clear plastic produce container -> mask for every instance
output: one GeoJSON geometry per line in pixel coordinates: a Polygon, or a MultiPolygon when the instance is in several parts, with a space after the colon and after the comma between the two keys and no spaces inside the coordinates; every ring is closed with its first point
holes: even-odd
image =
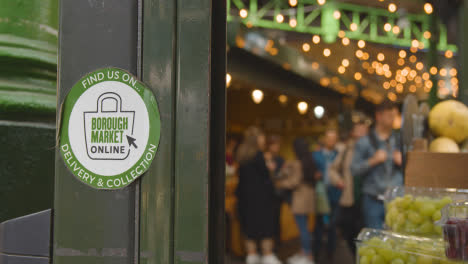
{"type": "Polygon", "coordinates": [[[453,203],[446,206],[442,209],[442,219],[438,222],[442,226],[444,235],[444,239],[446,243],[446,256],[450,259],[461,260],[468,261],[468,202],[461,202],[459,203],[453,203]]]}
{"type": "Polygon", "coordinates": [[[427,188],[417,187],[405,187],[402,186],[389,189],[384,196],[386,213],[385,220],[385,228],[400,233],[431,237],[442,237],[442,227],[434,223],[441,219],[441,209],[445,206],[451,203],[468,201],[468,190],[460,189],[427,188]]]}
{"type": "Polygon", "coordinates": [[[445,244],[443,239],[431,238],[401,234],[390,231],[371,229],[363,229],[359,235],[356,242],[357,247],[356,264],[448,264],[463,263],[458,261],[446,258],[444,253],[445,249],[445,244]]]}

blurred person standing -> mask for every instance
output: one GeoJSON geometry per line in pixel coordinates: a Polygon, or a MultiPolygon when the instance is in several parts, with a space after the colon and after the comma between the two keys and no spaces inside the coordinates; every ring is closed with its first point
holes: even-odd
{"type": "Polygon", "coordinates": [[[353,254],[355,254],[356,248],[355,243],[355,239],[359,233],[362,226],[362,216],[359,201],[360,184],[357,181],[356,187],[354,179],[351,173],[351,164],[353,157],[354,150],[356,142],[362,137],[367,135],[368,131],[368,125],[364,117],[362,117],[356,122],[353,125],[347,142],[338,148],[338,154],[335,160],[330,167],[329,176],[334,185],[339,187],[342,191],[341,197],[339,201],[339,207],[337,219],[338,225],[349,248],[353,254]]]}
{"type": "MultiPolygon", "coordinates": [[[[281,145],[281,137],[277,135],[270,135],[267,139],[267,149],[265,155],[267,162],[272,161],[275,163],[276,168],[273,176],[276,177],[279,173],[285,162],[284,158],[280,155],[281,145]]],[[[280,219],[281,205],[283,201],[287,203],[290,198],[290,192],[282,190],[277,189],[276,192],[277,196],[274,202],[275,204],[275,210],[276,216],[270,221],[274,221],[275,229],[275,238],[278,242],[280,239],[280,219]]]]}
{"type": "Polygon", "coordinates": [[[315,202],[314,191],[316,180],[319,175],[313,159],[309,149],[309,145],[306,140],[302,138],[297,138],[293,144],[296,160],[286,162],[280,171],[276,184],[277,188],[290,190],[292,195],[289,203],[298,228],[300,232],[301,248],[301,252],[290,258],[288,262],[291,264],[314,264],[314,258],[312,253],[311,238],[308,227],[309,214],[314,213],[315,202]]]}
{"type": "Polygon", "coordinates": [[[275,227],[276,207],[275,202],[277,198],[271,175],[274,174],[276,167],[273,161],[265,157],[265,147],[266,143],[265,135],[257,127],[251,127],[246,130],[244,140],[237,150],[236,159],[239,164],[239,184],[237,189],[239,217],[242,230],[246,236],[247,264],[281,264],[280,260],[273,254],[274,243],[273,238],[275,234],[275,227]],[[262,257],[260,258],[257,249],[257,242],[260,242],[262,257]]]}
{"type": "Polygon", "coordinates": [[[339,200],[341,196],[341,186],[335,186],[330,177],[329,172],[329,168],[336,158],[338,153],[337,145],[338,139],[338,132],[334,129],[326,129],[323,140],[323,147],[318,151],[313,152],[313,157],[319,170],[322,175],[322,180],[325,186],[330,210],[330,214],[328,215],[316,214],[316,221],[314,233],[314,253],[317,257],[321,249],[322,237],[327,224],[328,225],[327,256],[329,260],[332,260],[336,245],[336,216],[339,200]]]}
{"type": "Polygon", "coordinates": [[[400,151],[398,135],[393,130],[393,123],[396,116],[396,106],[389,101],[385,101],[376,107],[375,116],[375,126],[367,136],[363,137],[356,143],[355,150],[351,166],[351,170],[353,177],[360,177],[362,180],[362,204],[365,226],[369,228],[382,228],[384,222],[385,212],[382,198],[387,188],[394,186],[398,186],[403,184],[403,178],[401,169],[402,159],[402,155],[400,151]]]}

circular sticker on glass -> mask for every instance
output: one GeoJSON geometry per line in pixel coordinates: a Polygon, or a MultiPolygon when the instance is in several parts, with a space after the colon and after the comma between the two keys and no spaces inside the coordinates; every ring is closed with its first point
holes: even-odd
{"type": "Polygon", "coordinates": [[[160,117],[156,100],[152,92],[148,89],[131,74],[123,70],[115,68],[106,68],[89,73],[73,86],[63,105],[60,132],[60,149],[61,155],[67,167],[79,180],[93,187],[100,189],[118,189],[127,186],[148,169],[156,153],[160,136],[160,117]]]}

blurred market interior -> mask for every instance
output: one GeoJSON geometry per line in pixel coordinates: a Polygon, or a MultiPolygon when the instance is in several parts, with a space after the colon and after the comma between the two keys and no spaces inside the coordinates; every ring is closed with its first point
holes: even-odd
{"type": "MultiPolygon", "coordinates": [[[[374,106],[385,100],[390,100],[400,105],[408,94],[415,95],[419,101],[433,102],[450,98],[460,99],[459,80],[466,59],[463,54],[465,31],[466,6],[462,7],[462,1],[382,0],[283,0],[228,0],[227,87],[227,137],[241,138],[244,130],[253,125],[261,127],[268,134],[280,135],[283,139],[281,153],[286,158],[293,158],[291,143],[296,136],[311,138],[311,142],[317,141],[328,127],[337,127],[343,134],[352,126],[354,113],[363,113],[372,118],[374,106]]],[[[227,239],[229,255],[242,256],[244,252],[241,232],[235,218],[236,200],[235,192],[236,178],[227,178],[226,209],[234,218],[228,229],[227,239]]],[[[287,206],[283,204],[281,216],[281,242],[284,255],[291,255],[291,243],[299,234],[287,206]]],[[[352,263],[353,259],[345,245],[341,244],[339,258],[335,263],[352,263]]],[[[401,113],[394,123],[394,129],[399,129],[401,125],[401,113]]],[[[310,224],[312,230],[313,220],[310,224]]]]}

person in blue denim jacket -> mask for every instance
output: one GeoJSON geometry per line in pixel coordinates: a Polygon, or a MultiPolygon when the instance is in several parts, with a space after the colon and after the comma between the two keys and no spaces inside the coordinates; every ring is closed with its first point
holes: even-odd
{"type": "Polygon", "coordinates": [[[337,186],[333,185],[330,177],[329,176],[329,168],[335,159],[338,153],[337,147],[338,135],[337,130],[329,129],[324,133],[324,146],[319,150],[312,153],[313,157],[317,167],[322,175],[322,179],[327,189],[327,195],[330,208],[330,214],[326,215],[316,214],[316,223],[314,233],[314,243],[313,250],[315,255],[319,254],[321,248],[323,232],[327,223],[328,225],[327,256],[330,261],[333,256],[336,246],[336,218],[341,192],[342,186],[337,186]]]}
{"type": "Polygon", "coordinates": [[[360,177],[362,193],[362,205],[365,227],[381,229],[383,226],[385,215],[384,205],[382,199],[385,192],[389,187],[403,185],[403,177],[401,169],[402,157],[399,146],[400,144],[398,136],[393,130],[393,124],[397,111],[395,104],[386,101],[377,106],[375,116],[375,125],[368,135],[360,139],[356,144],[351,169],[353,177],[360,177]]]}

